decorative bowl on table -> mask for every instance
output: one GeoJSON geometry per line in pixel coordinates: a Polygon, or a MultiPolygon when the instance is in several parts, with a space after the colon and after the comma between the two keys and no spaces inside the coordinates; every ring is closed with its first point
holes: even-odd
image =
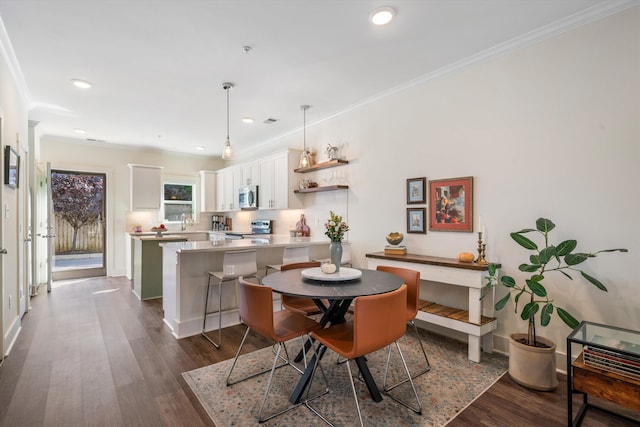
{"type": "Polygon", "coordinates": [[[402,242],[403,238],[404,237],[402,233],[398,232],[390,232],[386,237],[387,242],[391,245],[398,245],[402,242]]]}

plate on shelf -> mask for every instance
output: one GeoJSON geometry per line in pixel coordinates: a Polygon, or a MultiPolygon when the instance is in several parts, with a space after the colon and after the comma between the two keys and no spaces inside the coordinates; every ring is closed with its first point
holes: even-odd
{"type": "Polygon", "coordinates": [[[339,272],[331,273],[326,273],[322,272],[320,267],[315,267],[302,270],[301,273],[302,277],[309,279],[321,281],[345,281],[357,279],[362,276],[362,271],[357,269],[351,268],[341,267],[339,272]]]}

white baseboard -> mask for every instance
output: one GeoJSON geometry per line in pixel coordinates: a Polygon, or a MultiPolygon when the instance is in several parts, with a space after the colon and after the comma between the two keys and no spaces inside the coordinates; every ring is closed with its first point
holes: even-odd
{"type": "Polygon", "coordinates": [[[4,352],[4,357],[8,356],[18,337],[20,333],[21,329],[21,319],[18,317],[16,317],[9,328],[8,328],[7,332],[4,337],[4,342],[8,344],[4,352]]]}

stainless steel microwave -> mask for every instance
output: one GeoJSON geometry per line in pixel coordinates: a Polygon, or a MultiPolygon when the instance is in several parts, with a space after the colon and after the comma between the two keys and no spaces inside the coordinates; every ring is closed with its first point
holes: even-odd
{"type": "Polygon", "coordinates": [[[249,210],[258,208],[258,186],[254,185],[247,185],[239,188],[238,201],[240,209],[249,210]]]}

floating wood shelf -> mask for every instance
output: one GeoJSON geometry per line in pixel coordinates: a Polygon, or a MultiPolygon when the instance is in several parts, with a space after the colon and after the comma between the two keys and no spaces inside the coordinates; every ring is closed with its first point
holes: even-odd
{"type": "Polygon", "coordinates": [[[347,160],[336,159],[332,160],[315,164],[309,167],[303,168],[298,168],[294,169],[294,172],[299,173],[305,173],[312,172],[318,170],[335,167],[345,165],[349,163],[347,160]]]}
{"type": "Polygon", "coordinates": [[[344,189],[348,189],[350,187],[346,185],[331,185],[329,186],[323,186],[304,189],[294,190],[294,193],[311,193],[318,192],[331,191],[344,189]]]}

